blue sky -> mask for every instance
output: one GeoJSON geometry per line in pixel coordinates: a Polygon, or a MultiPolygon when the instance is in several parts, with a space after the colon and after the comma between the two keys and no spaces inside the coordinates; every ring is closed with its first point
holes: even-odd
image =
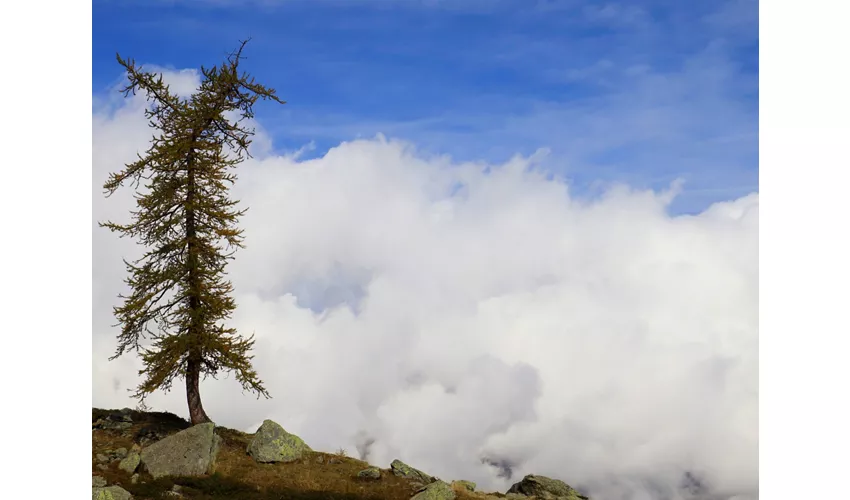
{"type": "Polygon", "coordinates": [[[287,106],[258,105],[257,118],[273,136],[277,150],[293,150],[314,142],[313,155],[320,155],[341,141],[378,134],[410,140],[425,152],[450,155],[460,160],[504,161],[517,153],[528,155],[542,147],[551,150],[542,167],[569,178],[577,192],[591,196],[610,182],[625,182],[635,187],[665,188],[677,177],[685,180],[684,191],[670,209],[677,213],[695,213],[715,201],[732,199],[758,190],[758,3],[750,0],[698,1],[587,2],[558,0],[401,0],[129,1],[93,1],[93,94],[108,92],[122,74],[114,56],[116,51],[141,63],[181,69],[215,65],[242,39],[251,37],[244,66],[258,81],[277,89],[287,106]]]}

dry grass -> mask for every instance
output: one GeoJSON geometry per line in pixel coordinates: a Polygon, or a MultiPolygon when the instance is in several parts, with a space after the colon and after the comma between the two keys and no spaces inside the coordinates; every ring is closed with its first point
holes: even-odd
{"type": "MultiPolygon", "coordinates": [[[[141,480],[136,484],[131,483],[129,474],[118,469],[118,462],[111,462],[106,471],[96,468],[96,455],[108,449],[124,448],[131,449],[136,436],[145,429],[155,429],[171,435],[189,424],[173,415],[133,412],[133,427],[124,431],[106,430],[93,430],[92,473],[104,477],[109,484],[118,484],[132,493],[137,500],[170,498],[163,495],[175,485],[181,485],[184,497],[201,500],[237,499],[245,500],[408,500],[418,488],[409,481],[395,476],[387,469],[381,469],[382,476],[378,481],[357,478],[357,473],[371,465],[365,462],[338,454],[307,452],[301,459],[291,463],[257,464],[245,451],[252,435],[225,428],[217,428],[217,433],[223,439],[217,459],[215,475],[197,478],[166,478],[155,480],[143,472],[140,476],[141,480]]],[[[478,500],[491,497],[457,488],[458,500],[478,500]]],[[[106,415],[103,410],[93,410],[93,421],[106,415]]]]}
{"type": "Polygon", "coordinates": [[[371,465],[363,461],[334,454],[315,452],[306,453],[301,459],[291,463],[259,464],[246,454],[246,448],[251,436],[246,434],[225,431],[220,433],[223,439],[223,444],[217,459],[216,472],[228,477],[239,477],[245,482],[267,491],[273,490],[282,486],[304,492],[320,492],[328,494],[327,498],[353,498],[408,499],[411,494],[411,487],[409,482],[395,476],[387,470],[382,470],[382,479],[375,481],[360,480],[356,474],[371,465]]]}

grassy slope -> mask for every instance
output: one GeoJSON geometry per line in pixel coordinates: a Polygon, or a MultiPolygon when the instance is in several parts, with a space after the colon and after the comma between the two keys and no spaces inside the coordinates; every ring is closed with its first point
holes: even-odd
{"type": "MultiPolygon", "coordinates": [[[[359,460],[329,453],[311,452],[296,462],[284,464],[258,464],[245,452],[251,435],[225,428],[217,428],[217,434],[223,439],[216,463],[216,473],[208,477],[188,478],[165,478],[154,480],[144,472],[136,484],[131,483],[129,474],[118,469],[118,461],[110,462],[106,471],[97,468],[96,454],[119,448],[131,449],[140,431],[153,429],[164,434],[171,434],[189,426],[187,422],[172,414],[133,412],[133,426],[125,431],[92,429],[92,474],[106,478],[108,484],[118,484],[133,494],[136,500],[171,498],[163,495],[179,484],[186,498],[209,500],[239,499],[248,500],[408,500],[417,490],[408,480],[394,476],[391,471],[382,468],[382,478],[376,481],[358,479],[357,473],[371,465],[359,460]]],[[[458,500],[466,500],[503,497],[499,494],[484,495],[457,489],[458,500]]],[[[93,422],[116,411],[93,409],[93,422]]]]}

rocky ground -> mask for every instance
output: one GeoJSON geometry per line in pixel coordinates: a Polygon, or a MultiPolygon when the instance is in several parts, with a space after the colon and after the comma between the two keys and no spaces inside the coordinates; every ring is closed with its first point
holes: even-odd
{"type": "Polygon", "coordinates": [[[271,420],[266,420],[254,435],[208,424],[191,427],[188,422],[170,413],[92,409],[92,498],[102,500],[191,499],[228,500],[478,500],[504,498],[519,500],[589,500],[562,481],[541,476],[528,475],[504,493],[484,493],[476,491],[475,484],[468,481],[442,481],[395,459],[386,470],[343,455],[318,452],[271,420]]]}

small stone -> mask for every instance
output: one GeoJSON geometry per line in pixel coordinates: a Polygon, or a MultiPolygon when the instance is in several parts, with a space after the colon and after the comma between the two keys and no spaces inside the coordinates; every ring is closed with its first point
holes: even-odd
{"type": "Polygon", "coordinates": [[[137,484],[139,480],[139,474],[137,473],[132,475],[130,480],[132,484],[137,484]]]}
{"type": "Polygon", "coordinates": [[[323,464],[324,462],[324,457],[320,455],[321,456],[317,456],[315,461],[319,464],[323,464]]]}
{"type": "Polygon", "coordinates": [[[96,467],[100,470],[104,471],[108,470],[108,466],[104,464],[97,464],[96,467]]]}
{"type": "Polygon", "coordinates": [[[113,451],[112,454],[113,455],[118,458],[121,459],[125,458],[128,454],[128,450],[126,448],[122,447],[113,451]]]}
{"type": "Polygon", "coordinates": [[[92,476],[92,487],[105,487],[107,483],[106,479],[100,476],[92,476]]]}
{"type": "Polygon", "coordinates": [[[377,480],[381,478],[381,471],[376,467],[369,467],[369,468],[362,470],[357,474],[359,478],[363,479],[372,480],[377,480]]]}
{"type": "Polygon", "coordinates": [[[99,452],[96,456],[96,460],[101,463],[105,463],[110,461],[109,460],[108,456],[100,453],[99,452]]]}
{"type": "Polygon", "coordinates": [[[184,496],[182,487],[179,485],[173,485],[172,489],[164,494],[168,496],[174,497],[177,498],[181,498],[184,496]]]}
{"type": "Polygon", "coordinates": [[[476,488],[476,483],[470,481],[462,480],[456,480],[451,483],[452,486],[456,486],[464,488],[469,491],[474,492],[476,488]]]}
{"type": "Polygon", "coordinates": [[[328,463],[331,464],[341,464],[342,462],[342,460],[340,458],[336,457],[331,457],[328,459],[328,463]]]}

